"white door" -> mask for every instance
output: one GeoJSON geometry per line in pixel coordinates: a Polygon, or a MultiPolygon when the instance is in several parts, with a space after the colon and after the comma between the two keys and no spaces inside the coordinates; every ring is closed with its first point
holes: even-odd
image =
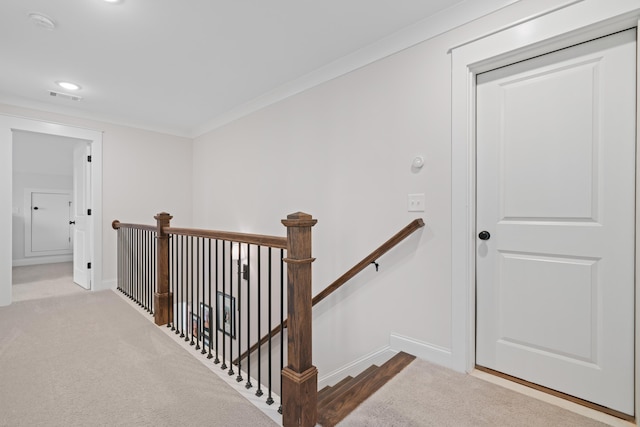
{"type": "Polygon", "coordinates": [[[477,274],[476,364],[481,365],[630,415],[634,412],[634,267],[636,31],[630,30],[479,75],[477,79],[477,274]]]}
{"type": "Polygon", "coordinates": [[[31,251],[33,255],[47,255],[65,253],[70,252],[71,248],[69,221],[70,221],[70,195],[66,193],[36,192],[31,192],[31,251]]]}
{"type": "Polygon", "coordinates": [[[75,283],[87,289],[91,288],[90,272],[89,265],[91,261],[90,252],[91,248],[90,239],[90,218],[89,214],[90,204],[90,162],[87,160],[90,155],[90,146],[87,144],[79,144],[74,150],[73,197],[73,216],[75,223],[73,227],[73,279],[75,283]]]}

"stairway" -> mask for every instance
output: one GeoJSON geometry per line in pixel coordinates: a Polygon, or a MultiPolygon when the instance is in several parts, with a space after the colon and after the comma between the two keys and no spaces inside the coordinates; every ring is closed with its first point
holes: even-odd
{"type": "Polygon", "coordinates": [[[363,402],[413,361],[416,357],[401,351],[380,367],[373,365],[354,378],[350,376],[341,381],[333,386],[327,386],[318,392],[318,424],[324,427],[332,427],[342,420],[363,402]]]}

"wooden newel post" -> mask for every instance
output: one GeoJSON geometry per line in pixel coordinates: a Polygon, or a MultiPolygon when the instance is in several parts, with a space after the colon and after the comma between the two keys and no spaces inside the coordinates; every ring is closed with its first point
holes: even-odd
{"type": "Polygon", "coordinates": [[[317,369],[312,364],[312,274],[311,263],[315,260],[311,256],[311,228],[318,222],[306,213],[298,212],[287,216],[282,222],[287,228],[287,236],[288,242],[287,255],[288,285],[287,297],[288,309],[288,365],[282,371],[282,387],[283,427],[299,426],[304,427],[315,426],[317,421],[317,369]]]}
{"type": "Polygon", "coordinates": [[[169,235],[163,232],[163,228],[170,226],[171,215],[167,213],[163,212],[158,214],[154,217],[157,221],[157,288],[154,294],[154,319],[156,325],[163,325],[171,322],[172,311],[169,309],[172,305],[172,301],[173,295],[169,293],[169,235]]]}

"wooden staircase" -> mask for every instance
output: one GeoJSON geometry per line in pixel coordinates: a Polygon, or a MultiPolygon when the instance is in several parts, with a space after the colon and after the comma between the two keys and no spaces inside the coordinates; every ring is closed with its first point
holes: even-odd
{"type": "Polygon", "coordinates": [[[327,386],[318,392],[318,424],[324,427],[332,427],[342,420],[368,398],[413,361],[416,357],[401,351],[380,367],[373,365],[354,378],[350,376],[341,381],[333,386],[327,386]]]}

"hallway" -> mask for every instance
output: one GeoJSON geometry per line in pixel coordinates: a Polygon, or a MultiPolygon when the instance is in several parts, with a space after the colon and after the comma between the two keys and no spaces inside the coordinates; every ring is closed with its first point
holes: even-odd
{"type": "Polygon", "coordinates": [[[73,262],[66,262],[64,263],[44,264],[28,266],[12,267],[12,302],[63,296],[79,293],[88,292],[73,282],[73,262]]]}

